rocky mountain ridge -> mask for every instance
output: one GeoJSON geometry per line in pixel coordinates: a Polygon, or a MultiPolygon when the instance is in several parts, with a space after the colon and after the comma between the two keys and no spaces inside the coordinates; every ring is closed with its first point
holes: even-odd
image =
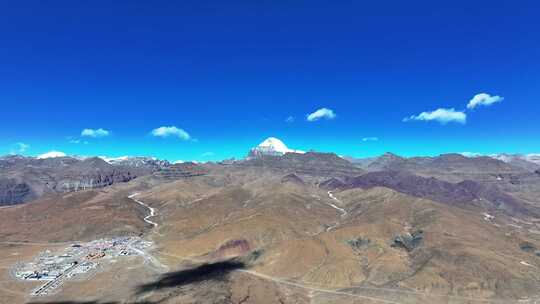
{"type": "Polygon", "coordinates": [[[438,156],[427,156],[403,157],[386,151],[383,155],[377,157],[361,158],[346,157],[347,160],[368,171],[394,170],[417,171],[440,170],[467,172],[485,172],[506,173],[526,170],[533,171],[540,168],[540,156],[536,154],[521,155],[517,154],[468,155],[454,153],[442,154],[438,156]]]}
{"type": "Polygon", "coordinates": [[[138,163],[130,163],[131,159],[116,163],[109,163],[98,157],[83,158],[67,157],[34,158],[15,155],[0,158],[0,205],[7,205],[23,203],[49,193],[67,192],[104,187],[117,183],[129,181],[139,176],[150,174],[161,169],[156,163],[145,162],[140,165],[133,165],[138,163]]]}
{"type": "Polygon", "coordinates": [[[120,166],[134,168],[139,168],[137,169],[152,171],[150,172],[161,170],[171,165],[169,161],[165,160],[161,160],[154,157],[145,157],[137,156],[133,157],[127,156],[112,158],[103,157],[99,157],[108,163],[116,166],[120,166]]]}
{"type": "Polygon", "coordinates": [[[309,152],[304,153],[287,153],[281,156],[273,155],[261,155],[235,163],[241,166],[251,166],[267,168],[315,176],[344,176],[357,175],[363,173],[364,171],[356,167],[351,163],[333,153],[309,152]]]}
{"type": "Polygon", "coordinates": [[[319,187],[329,190],[344,190],[357,188],[366,189],[370,189],[376,187],[385,187],[415,197],[424,198],[453,206],[464,208],[476,207],[489,211],[503,211],[511,215],[532,215],[536,216],[540,215],[540,209],[525,202],[501,190],[497,187],[493,185],[485,185],[475,181],[468,180],[457,183],[452,183],[432,177],[427,178],[402,171],[379,171],[375,172],[371,172],[358,176],[341,180],[334,178],[322,182],[319,187]]]}
{"type": "Polygon", "coordinates": [[[493,154],[489,156],[496,159],[497,159],[509,164],[526,169],[533,170],[540,169],[540,154],[508,154],[504,153],[502,154],[493,154]]]}

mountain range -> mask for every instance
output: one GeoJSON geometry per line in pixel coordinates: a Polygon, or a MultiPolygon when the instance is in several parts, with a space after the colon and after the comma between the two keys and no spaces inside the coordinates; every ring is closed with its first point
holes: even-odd
{"type": "MultiPolygon", "coordinates": [[[[366,158],[341,157],[332,153],[306,152],[289,148],[280,140],[274,137],[270,137],[251,149],[244,160],[228,162],[237,165],[284,169],[288,168],[295,171],[320,176],[328,176],[334,174],[345,176],[359,175],[364,172],[383,171],[408,172],[422,176],[430,176],[453,182],[473,179],[487,181],[491,179],[499,180],[503,178],[516,180],[522,177],[529,178],[532,172],[540,170],[540,157],[536,154],[523,155],[515,154],[499,154],[487,156],[466,156],[462,154],[445,154],[435,157],[402,157],[389,152],[378,157],[366,158]]],[[[104,187],[114,183],[123,182],[169,168],[173,165],[167,161],[151,157],[121,157],[111,158],[102,156],[96,157],[72,157],[61,154],[50,154],[34,158],[15,155],[0,157],[0,206],[25,202],[51,192],[68,192],[83,189],[104,187]]]]}
{"type": "MultiPolygon", "coordinates": [[[[11,265],[21,259],[30,259],[37,251],[82,241],[119,236],[140,236],[153,243],[150,257],[129,260],[101,270],[90,279],[66,282],[61,291],[41,299],[36,303],[72,303],[83,298],[92,303],[404,303],[532,303],[540,299],[540,173],[532,161],[521,159],[519,165],[508,158],[448,154],[432,157],[402,157],[389,153],[371,159],[354,159],[330,153],[295,151],[274,137],[249,150],[244,159],[202,163],[189,162],[174,164],[151,158],[79,158],[62,156],[43,159],[10,155],[0,159],[4,205],[0,210],[0,272],[8,279],[11,265]],[[151,266],[155,260],[164,265],[163,269],[151,266]]],[[[24,303],[31,288],[23,282],[6,280],[0,287],[16,290],[0,300],[1,304],[24,303]]]]}
{"type": "Polygon", "coordinates": [[[106,161],[99,157],[81,158],[62,156],[58,157],[38,158],[12,155],[0,158],[0,205],[6,205],[23,203],[50,193],[58,193],[105,187],[116,183],[129,181],[139,176],[150,174],[169,165],[169,162],[142,157],[117,159],[106,161]]]}

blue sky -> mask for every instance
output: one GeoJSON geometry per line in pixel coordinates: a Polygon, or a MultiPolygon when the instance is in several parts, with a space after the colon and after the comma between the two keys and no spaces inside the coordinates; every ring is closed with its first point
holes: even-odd
{"type": "Polygon", "coordinates": [[[171,160],[208,160],[244,156],[248,149],[270,136],[278,137],[293,149],[328,151],[360,157],[376,155],[389,151],[406,156],[468,151],[482,153],[510,152],[521,153],[540,152],[539,132],[540,38],[539,6],[533,1],[454,1],[446,3],[421,1],[153,1],[0,1],[0,154],[17,153],[36,155],[54,150],[81,155],[150,155],[171,160]],[[309,121],[306,116],[322,108],[330,109],[335,116],[309,121]],[[490,94],[472,109],[467,109],[467,104],[479,93],[490,94]],[[83,129],[106,130],[98,136],[82,136],[83,129]],[[190,136],[171,128],[157,134],[152,130],[173,126],[190,136]]]}

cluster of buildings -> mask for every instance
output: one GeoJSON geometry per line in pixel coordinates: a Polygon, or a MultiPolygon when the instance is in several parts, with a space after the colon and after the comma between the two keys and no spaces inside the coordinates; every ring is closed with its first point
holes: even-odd
{"type": "Polygon", "coordinates": [[[73,244],[62,251],[54,254],[48,250],[40,253],[32,262],[24,263],[18,263],[14,268],[12,273],[18,279],[23,280],[44,281],[44,284],[36,288],[32,292],[33,296],[52,294],[64,281],[75,278],[83,279],[90,277],[91,271],[95,269],[102,263],[115,258],[125,256],[137,256],[144,255],[147,248],[151,246],[151,243],[138,237],[118,237],[118,238],[94,240],[90,242],[73,244]]]}

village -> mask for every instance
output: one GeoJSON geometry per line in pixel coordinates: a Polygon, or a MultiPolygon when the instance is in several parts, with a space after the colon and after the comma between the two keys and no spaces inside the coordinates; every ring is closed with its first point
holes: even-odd
{"type": "Polygon", "coordinates": [[[104,265],[105,263],[112,262],[119,258],[130,256],[142,256],[146,255],[146,250],[151,246],[151,242],[145,241],[138,237],[116,237],[118,238],[94,240],[86,243],[75,243],[61,251],[53,253],[49,250],[41,252],[32,262],[20,262],[15,265],[11,273],[16,279],[28,281],[42,281],[45,283],[32,290],[31,296],[43,296],[53,294],[58,291],[59,287],[67,281],[72,280],[82,280],[91,278],[92,274],[98,271],[99,267],[104,265]]]}

